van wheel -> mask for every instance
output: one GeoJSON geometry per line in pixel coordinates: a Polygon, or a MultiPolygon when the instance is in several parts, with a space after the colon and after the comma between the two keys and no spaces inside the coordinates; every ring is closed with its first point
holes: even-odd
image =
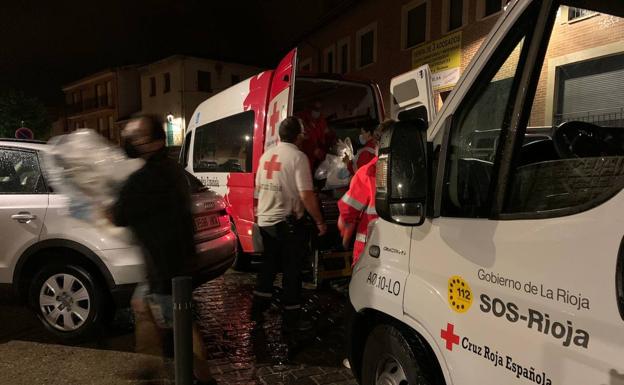
{"type": "Polygon", "coordinates": [[[251,259],[250,255],[242,251],[242,247],[238,241],[237,251],[233,265],[234,270],[243,272],[249,270],[251,265],[251,259]]]}
{"type": "Polygon", "coordinates": [[[85,269],[76,265],[48,265],[40,270],[35,276],[29,288],[29,304],[43,324],[52,334],[66,341],[76,341],[92,335],[99,329],[103,316],[105,297],[98,281],[85,269]]]}
{"type": "Polygon", "coordinates": [[[412,341],[396,328],[389,325],[379,325],[374,328],[367,338],[362,361],[362,385],[440,385],[444,384],[428,365],[432,364],[431,359],[423,355],[424,347],[416,340],[412,341]]]}
{"type": "Polygon", "coordinates": [[[231,220],[231,230],[236,234],[237,240],[237,250],[236,254],[235,259],[232,266],[234,270],[243,272],[249,270],[251,265],[251,256],[244,252],[237,233],[236,228],[232,219],[231,220]]]}

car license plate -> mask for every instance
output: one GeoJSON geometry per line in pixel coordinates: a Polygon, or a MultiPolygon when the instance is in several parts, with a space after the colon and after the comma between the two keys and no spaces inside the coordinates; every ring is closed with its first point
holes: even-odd
{"type": "Polygon", "coordinates": [[[217,215],[209,215],[207,216],[201,216],[197,217],[194,219],[195,223],[195,229],[196,231],[200,231],[216,227],[220,226],[219,225],[219,216],[217,215]]]}

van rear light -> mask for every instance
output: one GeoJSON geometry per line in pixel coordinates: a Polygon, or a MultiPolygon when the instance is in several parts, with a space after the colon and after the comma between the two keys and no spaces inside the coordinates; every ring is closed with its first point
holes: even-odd
{"type": "Polygon", "coordinates": [[[376,186],[377,190],[386,191],[387,189],[387,182],[388,160],[388,155],[384,154],[379,156],[376,167],[376,186]]]}

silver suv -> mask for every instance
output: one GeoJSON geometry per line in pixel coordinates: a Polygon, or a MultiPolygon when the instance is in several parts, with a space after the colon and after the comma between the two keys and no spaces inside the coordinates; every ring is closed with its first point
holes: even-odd
{"type": "MultiPolygon", "coordinates": [[[[128,242],[127,230],[121,229],[115,235],[82,221],[67,216],[63,196],[53,193],[47,184],[40,167],[41,152],[46,150],[47,144],[40,142],[0,139],[0,286],[7,286],[10,291],[29,303],[47,329],[61,338],[70,340],[87,336],[103,323],[112,318],[116,306],[127,307],[134,285],[144,278],[143,259],[139,249],[128,242]]],[[[231,229],[223,199],[213,192],[203,190],[200,183],[189,175],[193,196],[196,231],[195,238],[199,256],[196,279],[201,282],[219,275],[231,266],[235,256],[237,240],[231,229]]]]}

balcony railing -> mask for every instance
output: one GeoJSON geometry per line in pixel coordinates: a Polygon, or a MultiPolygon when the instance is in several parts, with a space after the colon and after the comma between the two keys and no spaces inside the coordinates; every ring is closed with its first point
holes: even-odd
{"type": "Polygon", "coordinates": [[[91,98],[83,99],[82,102],[67,105],[67,110],[69,115],[74,115],[79,113],[88,112],[98,109],[111,108],[114,106],[109,103],[108,97],[105,96],[97,98],[91,98]]]}

